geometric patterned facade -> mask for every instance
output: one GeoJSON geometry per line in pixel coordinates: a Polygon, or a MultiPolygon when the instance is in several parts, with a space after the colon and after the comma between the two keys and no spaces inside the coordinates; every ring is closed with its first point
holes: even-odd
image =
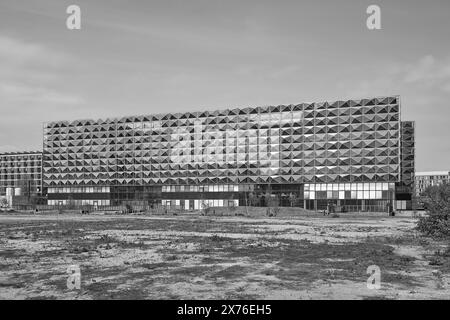
{"type": "Polygon", "coordinates": [[[411,200],[410,196],[415,194],[415,127],[415,123],[411,121],[402,121],[401,124],[401,183],[397,189],[397,198],[403,200],[411,200]]]}
{"type": "Polygon", "coordinates": [[[286,190],[293,186],[300,197],[304,197],[304,186],[319,184],[380,183],[402,185],[414,180],[414,152],[409,140],[402,139],[402,134],[414,138],[413,123],[402,123],[400,119],[400,101],[398,96],[380,98],[235,109],[212,111],[165,114],[98,120],[61,121],[44,124],[43,167],[43,184],[49,191],[49,204],[52,200],[83,199],[111,200],[103,203],[119,203],[123,200],[156,199],[160,202],[167,195],[162,186],[184,187],[192,193],[190,186],[224,186],[228,193],[253,190],[259,186],[284,186],[286,190]]]}

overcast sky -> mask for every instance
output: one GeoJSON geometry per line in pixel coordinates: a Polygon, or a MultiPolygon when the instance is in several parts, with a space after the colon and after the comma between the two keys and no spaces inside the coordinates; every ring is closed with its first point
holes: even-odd
{"type": "Polygon", "coordinates": [[[285,104],[401,94],[402,120],[416,120],[416,171],[450,169],[450,124],[450,1],[389,0],[263,1],[233,0],[127,1],[41,0],[37,1],[0,0],[0,151],[34,150],[42,148],[42,123],[47,121],[80,119],[238,107],[285,104]],[[369,4],[379,4],[382,11],[382,30],[371,31],[366,28],[366,9],[369,4]],[[81,7],[82,30],[69,31],[66,27],[66,7],[74,3],[81,7]]]}

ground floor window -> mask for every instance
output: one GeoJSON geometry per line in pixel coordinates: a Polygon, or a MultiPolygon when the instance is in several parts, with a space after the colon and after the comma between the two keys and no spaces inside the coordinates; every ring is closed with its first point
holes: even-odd
{"type": "Polygon", "coordinates": [[[57,206],[65,206],[69,205],[80,206],[86,205],[97,206],[109,206],[110,204],[110,200],[48,200],[48,205],[57,206]]]}
{"type": "Polygon", "coordinates": [[[203,209],[209,207],[235,207],[239,206],[239,200],[221,199],[180,199],[172,200],[162,199],[161,202],[162,206],[179,208],[186,210],[198,210],[203,209]]]}

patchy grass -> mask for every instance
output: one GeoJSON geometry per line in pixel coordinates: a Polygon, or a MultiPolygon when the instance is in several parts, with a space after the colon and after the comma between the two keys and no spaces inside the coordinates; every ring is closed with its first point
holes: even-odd
{"type": "Polygon", "coordinates": [[[54,216],[4,218],[0,216],[0,237],[2,244],[0,251],[0,298],[25,299],[244,299],[307,299],[311,298],[326,299],[334,298],[385,299],[447,298],[450,263],[448,244],[418,236],[414,229],[414,220],[382,217],[292,217],[281,218],[188,216],[166,217],[92,217],[54,216]],[[380,266],[383,286],[379,292],[366,289],[367,268],[370,264],[380,266]],[[76,264],[81,269],[81,290],[67,290],[67,267],[76,264]]]}

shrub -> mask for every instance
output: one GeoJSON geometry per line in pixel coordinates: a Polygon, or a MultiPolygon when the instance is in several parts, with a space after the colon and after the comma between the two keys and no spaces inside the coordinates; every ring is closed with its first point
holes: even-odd
{"type": "Polygon", "coordinates": [[[211,236],[211,241],[216,242],[224,241],[226,239],[218,235],[215,234],[211,236]]]}
{"type": "Polygon", "coordinates": [[[9,207],[9,204],[6,198],[0,198],[0,208],[5,208],[9,207]]]}
{"type": "Polygon", "coordinates": [[[133,208],[130,204],[125,204],[126,212],[127,213],[131,213],[133,212],[133,208]]]}
{"type": "Polygon", "coordinates": [[[437,216],[429,215],[431,216],[424,216],[419,218],[417,225],[417,229],[424,234],[429,236],[438,238],[445,237],[450,237],[450,220],[446,220],[441,217],[437,216]]]}
{"type": "Polygon", "coordinates": [[[437,238],[448,237],[450,238],[450,184],[446,183],[436,186],[432,186],[425,190],[424,197],[428,215],[419,218],[417,225],[418,230],[426,235],[437,238]]]}

